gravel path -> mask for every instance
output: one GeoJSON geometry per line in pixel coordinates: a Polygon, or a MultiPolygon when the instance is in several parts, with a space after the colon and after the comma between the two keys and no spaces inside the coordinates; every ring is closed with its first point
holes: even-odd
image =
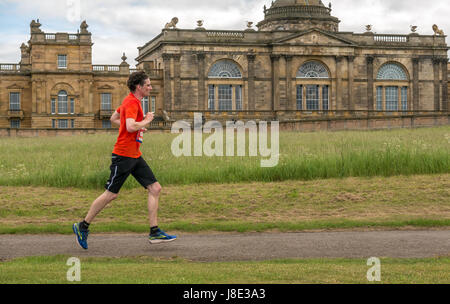
{"type": "Polygon", "coordinates": [[[241,261],[264,260],[287,258],[358,258],[381,257],[406,258],[419,258],[443,256],[450,256],[450,230],[430,231],[376,231],[364,232],[358,231],[342,232],[272,233],[219,233],[197,234],[182,233],[178,234],[178,240],[167,244],[149,245],[146,234],[93,234],[89,236],[89,250],[85,251],[78,246],[74,235],[0,235],[0,260],[10,259],[18,257],[43,255],[50,256],[61,254],[77,257],[93,256],[98,257],[122,257],[147,256],[168,258],[173,257],[179,257],[195,261],[241,261]]]}

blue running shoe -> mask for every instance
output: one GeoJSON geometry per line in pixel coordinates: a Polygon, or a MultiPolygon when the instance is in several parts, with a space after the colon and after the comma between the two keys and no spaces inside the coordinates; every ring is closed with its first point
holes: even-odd
{"type": "Polygon", "coordinates": [[[77,237],[77,240],[79,244],[83,249],[87,250],[88,248],[87,240],[89,232],[89,230],[84,231],[79,229],[79,223],[75,223],[74,225],[73,223],[73,231],[77,237]]]}
{"type": "Polygon", "coordinates": [[[169,235],[164,232],[163,230],[159,229],[157,229],[159,230],[155,233],[149,235],[149,240],[150,244],[156,244],[174,241],[175,239],[176,241],[177,237],[173,235],[169,235]]]}

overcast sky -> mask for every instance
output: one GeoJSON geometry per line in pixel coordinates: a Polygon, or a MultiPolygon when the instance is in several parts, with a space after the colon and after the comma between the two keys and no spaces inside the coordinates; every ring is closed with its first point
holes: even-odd
{"type": "MultiPolygon", "coordinates": [[[[30,21],[39,18],[42,30],[47,33],[65,32],[76,33],[82,20],[86,20],[93,38],[93,64],[120,64],[122,53],[126,53],[130,65],[134,66],[138,54],[137,47],[142,46],[160,33],[165,24],[175,16],[179,18],[178,28],[187,29],[195,29],[197,20],[203,19],[205,29],[236,30],[246,29],[246,20],[256,23],[264,19],[263,6],[270,6],[272,0],[38,0],[0,0],[0,63],[18,63],[20,59],[20,45],[30,39],[30,21]]],[[[450,2],[446,0],[425,1],[421,0],[332,0],[332,15],[341,19],[340,31],[364,32],[366,24],[373,24],[373,32],[406,34],[410,33],[410,25],[418,25],[418,34],[433,35],[432,25],[437,24],[447,35],[450,31],[450,2]]],[[[327,6],[330,0],[322,0],[327,6]]]]}

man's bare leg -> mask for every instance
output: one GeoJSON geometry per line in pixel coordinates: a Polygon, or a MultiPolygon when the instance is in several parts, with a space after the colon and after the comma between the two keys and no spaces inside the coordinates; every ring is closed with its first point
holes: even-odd
{"type": "Polygon", "coordinates": [[[177,238],[176,236],[167,234],[162,230],[158,226],[158,220],[157,216],[161,186],[158,182],[157,182],[152,185],[147,187],[149,195],[148,196],[148,208],[149,214],[150,232],[149,241],[151,244],[155,244],[169,242],[176,240],[177,238]]]}
{"type": "Polygon", "coordinates": [[[111,201],[115,200],[118,196],[118,194],[113,193],[109,191],[106,191],[101,195],[93,202],[87,215],[84,220],[88,223],[90,224],[94,219],[111,201]]]}
{"type": "Polygon", "coordinates": [[[154,227],[158,226],[157,212],[158,212],[159,201],[160,193],[162,188],[160,184],[157,182],[147,187],[148,193],[148,203],[149,221],[150,227],[154,227]]]}

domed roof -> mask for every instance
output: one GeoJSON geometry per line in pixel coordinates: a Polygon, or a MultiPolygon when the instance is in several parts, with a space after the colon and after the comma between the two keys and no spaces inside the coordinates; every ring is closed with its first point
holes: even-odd
{"type": "Polygon", "coordinates": [[[275,1],[272,7],[277,7],[292,6],[303,5],[320,6],[324,6],[324,5],[321,0],[279,0],[275,1]]]}
{"type": "Polygon", "coordinates": [[[321,0],[279,0],[272,2],[270,8],[265,7],[264,10],[265,19],[257,24],[259,30],[272,30],[280,28],[288,30],[303,30],[307,28],[315,27],[334,32],[338,31],[339,18],[331,16],[331,7],[326,7],[321,0]]]}

